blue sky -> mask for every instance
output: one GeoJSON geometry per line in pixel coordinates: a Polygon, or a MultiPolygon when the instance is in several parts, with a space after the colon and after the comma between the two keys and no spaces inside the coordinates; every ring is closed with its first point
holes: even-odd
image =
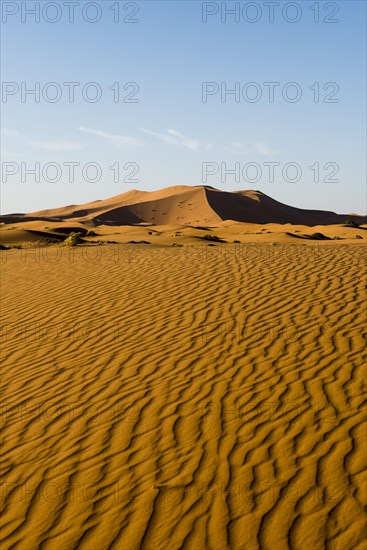
{"type": "MultiPolygon", "coordinates": [[[[59,14],[51,5],[44,14],[45,1],[40,2],[40,22],[36,23],[33,16],[22,12],[21,2],[2,2],[2,213],[29,211],[104,198],[136,188],[150,190],[172,185],[201,185],[206,177],[206,184],[226,190],[258,189],[278,200],[299,207],[366,213],[365,110],[366,75],[365,71],[366,5],[364,1],[318,2],[319,22],[315,22],[315,2],[275,2],[273,24],[269,20],[269,8],[265,2],[257,2],[258,10],[239,1],[239,21],[221,10],[221,2],[179,1],[119,2],[108,0],[92,3],[83,19],[83,10],[88,1],[75,2],[74,22],[69,22],[69,11],[64,2],[58,2],[59,14]],[[22,96],[22,90],[34,88],[37,81],[41,91],[39,103],[32,95],[22,96]],[[69,102],[69,89],[64,82],[76,82],[74,103],[69,102]],[[209,89],[214,90],[203,103],[203,83],[213,83],[209,89]],[[83,98],[82,88],[90,100],[97,91],[103,94],[95,104],[83,98]],[[269,82],[276,83],[273,102],[269,102],[269,82]],[[269,179],[269,162],[274,163],[274,182],[269,179]],[[115,83],[119,83],[120,101],[115,102],[115,83]],[[120,20],[114,23],[114,13],[119,3],[120,20]],[[61,91],[60,101],[50,102],[57,90],[61,91]],[[219,9],[203,23],[203,14],[219,9]],[[36,166],[39,182],[28,171],[36,166]],[[69,163],[76,163],[72,182],[69,163]],[[291,101],[295,93],[302,93],[299,101],[291,101]],[[85,21],[99,15],[101,19],[94,23],[85,21]],[[224,93],[236,88],[240,95],[224,93]],[[53,81],[59,88],[48,86],[53,81]],[[93,81],[97,86],[84,86],[93,81]],[[319,102],[314,100],[319,89],[319,102]],[[300,14],[299,21],[291,23],[300,14]]],[[[225,7],[234,9],[236,2],[225,2],[225,7]]],[[[34,8],[36,2],[25,2],[28,9],[34,8]]]]}

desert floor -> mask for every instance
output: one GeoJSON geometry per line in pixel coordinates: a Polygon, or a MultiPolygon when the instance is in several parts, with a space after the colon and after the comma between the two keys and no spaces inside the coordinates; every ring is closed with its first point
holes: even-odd
{"type": "MultiPolygon", "coordinates": [[[[365,344],[366,329],[365,240],[354,240],[359,230],[322,227],[322,233],[339,231],[342,241],[303,242],[283,234],[274,245],[276,227],[255,242],[250,232],[239,237],[240,244],[181,247],[115,244],[69,247],[32,247],[1,251],[2,295],[2,549],[26,550],[109,550],[261,550],[348,550],[365,548],[364,507],[366,503],[365,344]]],[[[158,240],[165,235],[147,237],[148,228],[138,228],[138,239],[158,240]]],[[[21,240],[16,227],[6,243],[21,240]]],[[[173,236],[179,243],[196,237],[173,236]]],[[[98,240],[114,239],[110,234],[98,240]]]]}

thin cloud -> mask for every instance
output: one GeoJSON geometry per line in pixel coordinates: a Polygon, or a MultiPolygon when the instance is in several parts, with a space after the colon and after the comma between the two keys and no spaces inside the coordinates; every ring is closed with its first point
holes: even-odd
{"type": "Polygon", "coordinates": [[[197,151],[201,149],[202,145],[198,140],[189,138],[185,136],[180,132],[174,129],[170,129],[164,134],[152,131],[144,128],[140,128],[141,131],[154,137],[166,143],[174,145],[182,146],[189,149],[193,151],[197,151]]]}
{"type": "Polygon", "coordinates": [[[240,142],[232,142],[227,145],[223,146],[223,150],[230,153],[239,154],[247,154],[249,153],[249,149],[247,145],[247,144],[240,142]]]}
{"type": "Polygon", "coordinates": [[[1,135],[8,137],[19,137],[19,133],[18,131],[6,128],[2,128],[1,131],[1,135]]]}
{"type": "Polygon", "coordinates": [[[278,152],[266,146],[264,143],[260,142],[256,142],[255,145],[255,150],[260,154],[264,156],[273,156],[277,154],[278,152]]]}
{"type": "Polygon", "coordinates": [[[109,144],[119,149],[125,149],[131,147],[137,147],[141,145],[140,141],[134,138],[128,136],[112,134],[105,132],[105,131],[88,128],[83,127],[85,126],[81,126],[77,129],[82,132],[100,137],[106,140],[108,144],[109,144]]]}
{"type": "Polygon", "coordinates": [[[67,151],[80,150],[84,148],[81,144],[73,142],[66,141],[60,140],[56,140],[52,141],[29,141],[30,145],[38,149],[54,151],[67,151]]]}
{"type": "Polygon", "coordinates": [[[272,149],[261,142],[256,142],[252,144],[241,142],[230,142],[226,144],[219,146],[214,146],[213,150],[217,152],[227,153],[231,154],[251,156],[256,152],[264,156],[273,156],[279,153],[277,151],[272,149]]]}
{"type": "Polygon", "coordinates": [[[16,130],[12,130],[7,128],[1,128],[1,134],[6,137],[16,138],[21,140],[24,144],[32,147],[37,149],[55,151],[66,151],[79,150],[85,148],[81,144],[69,141],[62,140],[58,139],[54,140],[33,140],[21,134],[16,130]]]}

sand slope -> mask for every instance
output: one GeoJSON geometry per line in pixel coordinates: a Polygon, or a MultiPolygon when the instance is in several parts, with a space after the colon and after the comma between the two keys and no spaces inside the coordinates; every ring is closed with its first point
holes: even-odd
{"type": "Polygon", "coordinates": [[[315,225],[342,224],[347,217],[360,224],[367,223],[367,216],[339,214],[333,212],[301,209],[285,205],[258,191],[249,191],[227,192],[218,190],[208,186],[174,186],[151,192],[132,190],[118,196],[81,205],[75,205],[36,212],[26,215],[16,214],[0,217],[0,221],[8,223],[38,219],[46,221],[59,220],[72,220],[80,222],[88,222],[98,225],[104,224],[115,225],[134,224],[138,223],[196,225],[216,225],[225,220],[263,224],[269,223],[315,225]]]}
{"type": "Polygon", "coordinates": [[[313,226],[285,224],[265,224],[243,223],[228,221],[219,222],[216,226],[195,226],[176,224],[164,224],[160,225],[150,224],[116,225],[103,224],[96,227],[89,221],[81,223],[74,220],[58,221],[46,221],[41,219],[28,222],[26,217],[22,222],[0,225],[0,244],[7,246],[20,246],[25,249],[40,246],[62,245],[62,241],[72,232],[79,232],[92,245],[107,243],[123,244],[145,242],[155,245],[164,246],[199,247],[209,245],[208,236],[220,239],[224,247],[227,245],[252,243],[253,245],[279,243],[293,245],[297,250],[300,246],[311,245],[315,247],[322,246],[326,242],[317,239],[318,232],[328,240],[326,244],[338,246],[348,244],[366,246],[367,240],[366,225],[355,227],[342,224],[313,226]]]}
{"type": "Polygon", "coordinates": [[[3,292],[2,297],[3,378],[2,548],[57,550],[87,549],[144,550],[260,550],[345,550],[365,548],[363,508],[366,504],[365,397],[365,247],[348,245],[293,248],[260,244],[255,247],[190,249],[108,245],[92,250],[85,247],[2,251],[3,292]]]}

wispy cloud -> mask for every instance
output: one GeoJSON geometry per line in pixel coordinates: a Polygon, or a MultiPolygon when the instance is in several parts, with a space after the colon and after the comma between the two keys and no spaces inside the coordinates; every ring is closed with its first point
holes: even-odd
{"type": "Polygon", "coordinates": [[[278,152],[278,151],[272,149],[265,145],[264,143],[260,142],[256,142],[255,145],[255,150],[259,153],[264,156],[273,156],[279,153],[278,152]]]}
{"type": "Polygon", "coordinates": [[[255,153],[260,154],[264,156],[273,156],[279,153],[279,152],[267,146],[261,142],[250,143],[240,142],[229,142],[228,144],[215,146],[214,145],[213,150],[217,152],[227,153],[231,154],[251,156],[255,153]]]}
{"type": "Polygon", "coordinates": [[[160,133],[149,130],[144,128],[140,128],[141,131],[154,137],[166,143],[185,147],[193,151],[197,151],[202,148],[202,144],[198,140],[186,137],[180,132],[174,129],[170,129],[165,133],[160,133]]]}
{"type": "MultiPolygon", "coordinates": [[[[256,153],[266,157],[277,155],[280,152],[259,141],[248,143],[238,141],[230,142],[224,145],[214,144],[206,142],[202,142],[197,139],[188,137],[178,130],[170,129],[163,133],[157,132],[144,128],[140,128],[139,130],[165,143],[185,148],[195,152],[200,151],[211,151],[214,153],[225,153],[250,156],[256,153]]],[[[57,139],[41,140],[32,140],[22,135],[16,130],[5,128],[1,128],[1,134],[6,137],[22,139],[27,144],[35,148],[52,151],[74,151],[84,149],[86,145],[75,142],[57,139]]],[[[87,134],[93,135],[103,139],[108,144],[117,149],[125,149],[139,147],[145,143],[133,137],[118,134],[114,134],[101,130],[80,126],[77,131],[87,134]]]]}
{"type": "Polygon", "coordinates": [[[1,131],[1,135],[5,136],[6,137],[19,137],[19,133],[18,131],[6,128],[2,128],[1,131]]]}
{"type": "Polygon", "coordinates": [[[240,142],[232,142],[222,147],[223,150],[230,153],[241,154],[248,154],[249,152],[249,148],[247,144],[240,142]]]}
{"type": "Polygon", "coordinates": [[[38,149],[54,151],[67,151],[80,150],[84,148],[84,146],[78,143],[60,140],[40,141],[33,141],[29,141],[30,145],[38,149]]]}
{"type": "Polygon", "coordinates": [[[15,138],[23,143],[23,145],[30,146],[37,149],[55,151],[68,151],[79,150],[84,148],[84,146],[78,143],[74,142],[57,139],[53,140],[34,140],[27,137],[21,134],[16,130],[5,128],[1,128],[1,134],[6,137],[15,138]]]}
{"type": "Polygon", "coordinates": [[[119,149],[125,149],[131,147],[137,147],[141,145],[140,141],[134,138],[128,136],[113,134],[100,130],[88,128],[83,127],[85,126],[80,126],[78,129],[79,131],[100,137],[106,140],[108,144],[109,144],[119,149]]]}

